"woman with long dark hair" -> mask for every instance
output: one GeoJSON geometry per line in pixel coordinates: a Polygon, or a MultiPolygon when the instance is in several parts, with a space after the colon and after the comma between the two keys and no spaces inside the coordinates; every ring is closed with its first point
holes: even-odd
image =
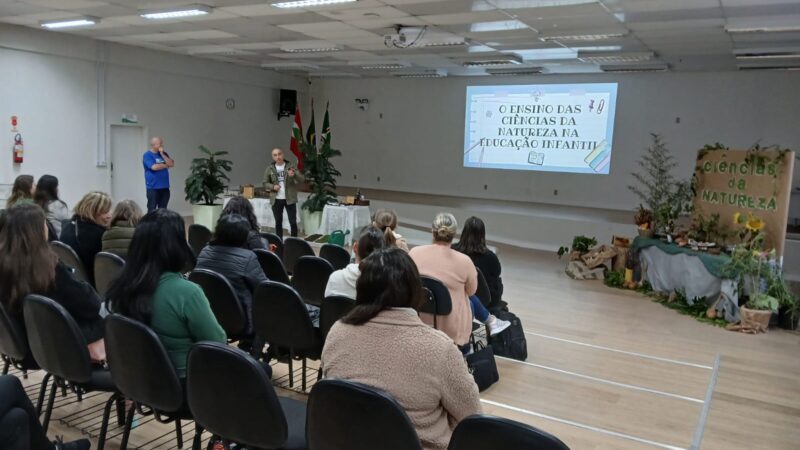
{"type": "Polygon", "coordinates": [[[361,262],[361,274],[357,282],[356,305],[351,312],[332,327],[327,337],[322,356],[323,375],[327,378],[345,379],[370,385],[386,391],[394,397],[407,413],[415,427],[424,450],[445,450],[456,424],[467,416],[481,412],[478,389],[459,350],[445,334],[426,325],[419,319],[418,312],[424,302],[423,291],[418,271],[408,254],[395,247],[376,250],[361,262]]]}
{"type": "Polygon", "coordinates": [[[492,300],[492,308],[501,305],[503,290],[503,285],[501,277],[501,265],[497,255],[486,246],[486,234],[484,222],[480,218],[472,216],[465,221],[459,241],[453,245],[454,249],[469,256],[477,268],[480,269],[486,280],[488,285],[492,300]]]}
{"type": "Polygon", "coordinates": [[[237,196],[229,199],[222,211],[221,216],[236,214],[245,218],[249,225],[249,233],[246,248],[251,250],[262,249],[268,249],[268,245],[260,235],[260,226],[256,217],[253,206],[249,200],[241,196],[237,196]]]}
{"type": "Polygon", "coordinates": [[[217,321],[201,288],[183,277],[182,272],[193,264],[194,257],[185,237],[185,226],[182,217],[175,212],[165,209],[157,209],[143,217],[137,226],[128,252],[125,267],[110,287],[107,296],[109,310],[141,322],[151,327],[161,339],[180,376],[185,376],[186,360],[191,345],[200,341],[209,340],[224,343],[227,335],[217,321]]]}
{"type": "Polygon", "coordinates": [[[48,222],[51,226],[51,229],[55,234],[54,238],[57,239],[60,235],[63,221],[70,220],[69,209],[66,203],[59,198],[59,182],[56,176],[49,175],[43,175],[38,180],[34,197],[34,202],[40,206],[45,212],[48,222]]]}
{"type": "Polygon", "coordinates": [[[19,203],[33,203],[34,187],[34,178],[30,175],[18,175],[13,184],[11,193],[7,200],[6,208],[10,208],[19,203]]]}

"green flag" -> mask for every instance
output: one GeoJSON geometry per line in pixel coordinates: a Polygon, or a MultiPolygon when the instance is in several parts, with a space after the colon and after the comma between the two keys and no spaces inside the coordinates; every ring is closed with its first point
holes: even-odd
{"type": "Polygon", "coordinates": [[[326,104],[326,109],[323,121],[322,128],[322,141],[330,143],[331,138],[331,134],[329,116],[329,110],[328,112],[329,103],[326,104]]]}
{"type": "Polygon", "coordinates": [[[311,110],[312,110],[310,122],[306,134],[306,143],[310,145],[311,147],[316,148],[316,136],[313,99],[312,98],[311,106],[311,110]]]}

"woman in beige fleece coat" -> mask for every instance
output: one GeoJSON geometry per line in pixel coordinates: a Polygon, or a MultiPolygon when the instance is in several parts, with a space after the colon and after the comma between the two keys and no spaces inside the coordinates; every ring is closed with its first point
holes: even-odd
{"type": "Polygon", "coordinates": [[[423,301],[422,287],[416,267],[408,255],[398,248],[376,250],[361,263],[361,273],[357,285],[357,306],[344,318],[333,326],[328,335],[322,355],[323,373],[325,377],[349,380],[372,386],[388,392],[404,409],[414,424],[424,450],[446,450],[453,430],[459,421],[468,416],[481,412],[478,390],[461,353],[447,335],[424,324],[417,315],[423,301]]]}

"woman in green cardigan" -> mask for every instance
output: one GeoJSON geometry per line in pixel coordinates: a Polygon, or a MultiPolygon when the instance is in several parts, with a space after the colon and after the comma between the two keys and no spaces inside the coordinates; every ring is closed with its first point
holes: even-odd
{"type": "Polygon", "coordinates": [[[185,279],[181,273],[193,264],[194,258],[185,238],[184,222],[180,215],[167,209],[157,209],[143,217],[136,228],[128,253],[125,267],[111,286],[107,295],[110,311],[132,318],[148,325],[161,339],[180,377],[185,377],[187,355],[194,342],[207,341],[226,342],[226,335],[213,314],[209,302],[199,286],[185,279]]]}

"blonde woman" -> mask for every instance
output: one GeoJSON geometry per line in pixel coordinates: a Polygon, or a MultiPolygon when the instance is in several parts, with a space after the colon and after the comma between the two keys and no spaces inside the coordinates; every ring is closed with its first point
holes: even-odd
{"type": "Polygon", "coordinates": [[[134,234],[135,228],[142,216],[143,212],[139,205],[134,200],[123,200],[116,204],[110,223],[110,228],[102,235],[102,251],[116,254],[124,259],[127,255],[129,246],[134,234]]]}
{"type": "Polygon", "coordinates": [[[84,196],[75,206],[72,220],[63,226],[60,238],[62,242],[73,248],[82,262],[93,285],[94,282],[94,261],[95,255],[102,250],[102,237],[109,225],[111,218],[112,199],[107,194],[97,191],[92,191],[84,196]]]}
{"type": "Polygon", "coordinates": [[[394,210],[388,209],[378,209],[373,218],[373,226],[381,230],[384,234],[385,241],[388,246],[395,246],[407,252],[410,251],[409,250],[406,240],[399,234],[395,232],[398,222],[397,216],[394,210]]]}

